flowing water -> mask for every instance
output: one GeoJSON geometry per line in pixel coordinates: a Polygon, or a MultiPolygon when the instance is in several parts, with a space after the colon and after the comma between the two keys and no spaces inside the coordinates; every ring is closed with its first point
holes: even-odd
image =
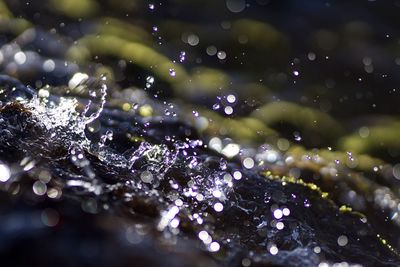
{"type": "MultiPolygon", "coordinates": [[[[266,1],[223,1],[223,12],[234,13],[220,23],[214,22],[216,14],[210,10],[209,21],[201,23],[179,12],[179,2],[82,1],[32,1],[1,1],[0,98],[0,260],[4,266],[331,266],[400,266],[399,249],[400,206],[398,148],[396,114],[388,107],[386,114],[369,112],[357,101],[348,121],[361,127],[344,124],[343,110],[350,112],[345,96],[322,90],[318,108],[308,102],[314,95],[303,84],[314,83],[304,73],[316,67],[300,67],[304,59],[294,58],[285,73],[278,69],[290,53],[285,35],[259,17],[263,12],[251,9],[255,5],[281,9],[266,1]],[[250,45],[246,49],[233,46],[231,33],[240,45],[250,45]],[[339,112],[334,105],[338,99],[343,105],[339,112]],[[236,17],[247,8],[247,18],[236,17]],[[296,101],[296,89],[305,93],[296,101]],[[379,137],[384,149],[373,142],[379,137]]],[[[321,36],[322,50],[334,42],[330,33],[314,31],[321,36]]],[[[329,79],[324,82],[328,89],[344,81],[329,79]]],[[[364,58],[365,72],[371,72],[372,58],[364,58]]],[[[314,61],[317,55],[309,51],[306,61],[314,61]]],[[[341,52],[333,51],[332,56],[336,61],[341,52]]],[[[355,33],[365,33],[363,28],[355,33]]]]}

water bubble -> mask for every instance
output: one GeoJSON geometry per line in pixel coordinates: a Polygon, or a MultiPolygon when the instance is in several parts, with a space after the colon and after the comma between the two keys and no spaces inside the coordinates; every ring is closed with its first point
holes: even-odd
{"type": "Polygon", "coordinates": [[[293,71],[294,76],[299,76],[300,72],[299,74],[299,71],[293,71]]]}
{"type": "Polygon", "coordinates": [[[155,5],[151,3],[148,5],[148,6],[150,10],[154,10],[155,9],[155,5]]]}
{"type": "Polygon", "coordinates": [[[154,32],[157,32],[158,31],[158,27],[157,26],[153,26],[152,28],[154,32]]]}

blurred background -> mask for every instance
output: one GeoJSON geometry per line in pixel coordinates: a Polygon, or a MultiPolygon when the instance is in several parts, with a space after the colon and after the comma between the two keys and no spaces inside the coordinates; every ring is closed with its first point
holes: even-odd
{"type": "MultiPolygon", "coordinates": [[[[112,69],[114,77],[121,87],[134,86],[145,88],[146,76],[153,75],[158,98],[180,98],[210,110],[219,115],[232,118],[253,117],[291,142],[300,136],[302,145],[308,148],[329,146],[336,149],[374,155],[396,164],[400,154],[398,109],[399,91],[400,49],[397,14],[400,8],[400,1],[322,1],[314,0],[303,3],[297,1],[237,0],[215,1],[97,1],[91,0],[69,1],[2,1],[2,44],[9,42],[32,24],[55,35],[63,35],[63,42],[58,46],[42,39],[43,46],[53,45],[53,54],[41,56],[64,56],[71,61],[98,63],[112,69]],[[229,103],[219,103],[231,93],[238,99],[232,109],[224,110],[229,103]],[[132,45],[136,52],[124,50],[124,45],[132,45]],[[172,68],[176,75],[170,75],[172,68]],[[11,21],[3,20],[12,17],[11,21]]],[[[271,132],[249,138],[239,136],[241,142],[264,142],[271,132]]],[[[60,80],[48,79],[42,74],[41,83],[46,84],[60,83],[60,80]]],[[[3,64],[3,72],[16,73],[15,68],[3,64]]],[[[30,75],[24,75],[26,82],[32,83],[30,75]]]]}
{"type": "MultiPolygon", "coordinates": [[[[160,1],[104,0],[52,0],[34,1],[0,0],[0,65],[1,71],[37,88],[47,85],[66,85],[73,74],[79,70],[95,75],[106,72],[115,88],[139,88],[161,103],[172,101],[188,115],[187,120],[195,124],[200,132],[210,140],[215,137],[249,147],[268,146],[290,159],[279,165],[274,157],[267,157],[266,168],[315,182],[331,194],[336,203],[350,205],[357,210],[371,215],[371,223],[385,226],[392,243],[398,247],[400,176],[400,87],[400,41],[399,22],[400,1],[390,0],[329,1],[315,0],[301,1],[291,0],[212,0],[192,1],[182,0],[160,1]],[[305,155],[319,158],[311,163],[303,159],[305,155]],[[354,181],[349,173],[361,178],[354,181]]],[[[151,111],[144,109],[142,115],[150,115],[151,111]]]]}

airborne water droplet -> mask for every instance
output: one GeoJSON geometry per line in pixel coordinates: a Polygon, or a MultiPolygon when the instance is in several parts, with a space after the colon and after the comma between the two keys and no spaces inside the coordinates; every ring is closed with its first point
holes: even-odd
{"type": "Polygon", "coordinates": [[[169,75],[173,77],[177,76],[176,75],[176,73],[174,69],[172,68],[170,68],[169,71],[169,75]]]}
{"type": "Polygon", "coordinates": [[[221,107],[220,106],[217,102],[216,104],[214,104],[212,108],[214,109],[212,110],[217,110],[221,107]]]}
{"type": "Polygon", "coordinates": [[[186,56],[186,52],[182,51],[180,53],[179,60],[182,64],[185,60],[186,56]]]}
{"type": "Polygon", "coordinates": [[[148,76],[146,79],[146,88],[148,89],[153,86],[155,80],[153,76],[148,76]]]}

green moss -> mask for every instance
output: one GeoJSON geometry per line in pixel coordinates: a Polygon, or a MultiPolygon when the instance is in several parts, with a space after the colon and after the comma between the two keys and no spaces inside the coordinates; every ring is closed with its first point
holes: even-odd
{"type": "Polygon", "coordinates": [[[209,97],[216,96],[227,90],[229,85],[230,79],[228,75],[221,71],[216,69],[206,68],[202,67],[193,69],[191,73],[190,79],[185,80],[176,87],[179,94],[183,94],[185,96],[194,96],[198,95],[203,97],[205,96],[209,97]]]}
{"type": "Polygon", "coordinates": [[[10,19],[3,19],[5,20],[0,19],[0,32],[6,32],[11,33],[16,36],[22,33],[26,30],[30,28],[32,25],[30,22],[24,19],[16,18],[12,18],[10,19]]]}
{"type": "Polygon", "coordinates": [[[232,31],[233,37],[237,40],[241,36],[246,36],[248,39],[248,44],[254,47],[265,49],[265,48],[278,47],[284,45],[284,39],[283,35],[270,25],[266,23],[248,19],[241,19],[234,22],[232,26],[232,31]]]}
{"type": "Polygon", "coordinates": [[[393,122],[387,124],[376,126],[369,127],[368,130],[369,134],[367,136],[361,137],[358,131],[350,135],[344,137],[339,140],[338,144],[339,148],[344,150],[349,151],[360,154],[371,154],[376,155],[381,153],[386,150],[386,153],[388,153],[387,149],[391,149],[393,151],[398,151],[400,154],[400,143],[399,139],[400,135],[400,122],[393,122]]]}
{"type": "Polygon", "coordinates": [[[85,61],[90,59],[87,57],[102,56],[112,56],[117,58],[126,60],[129,63],[137,65],[146,70],[155,74],[156,77],[173,85],[189,78],[184,68],[179,65],[174,63],[162,54],[143,44],[135,42],[131,42],[115,36],[109,35],[99,35],[101,36],[88,35],[79,40],[76,46],[70,49],[68,53],[69,58],[76,61],[85,61]],[[170,76],[170,69],[174,70],[177,76],[170,76]]]}
{"type": "MultiPolygon", "coordinates": [[[[329,139],[333,139],[336,138],[342,134],[343,130],[339,123],[329,115],[318,110],[293,103],[282,101],[278,102],[274,102],[263,106],[252,113],[252,116],[259,119],[264,122],[267,126],[271,127],[279,123],[282,123],[291,125],[305,133],[316,133],[329,139]]],[[[307,139],[307,136],[303,137],[307,139]]]]}
{"type": "Polygon", "coordinates": [[[205,129],[205,133],[210,136],[217,135],[217,136],[222,134],[231,138],[236,142],[248,145],[258,143],[260,144],[264,142],[268,139],[273,139],[277,138],[278,134],[273,130],[267,127],[260,121],[254,118],[239,118],[233,119],[224,117],[215,112],[205,109],[204,110],[200,109],[199,111],[201,115],[209,119],[209,126],[205,129]]]}
{"type": "Polygon", "coordinates": [[[49,0],[49,7],[53,10],[57,11],[62,14],[68,16],[72,18],[82,18],[89,17],[94,15],[99,11],[100,7],[96,0],[49,0]]]}
{"type": "Polygon", "coordinates": [[[127,23],[121,20],[109,17],[104,17],[99,20],[97,24],[97,30],[98,34],[103,35],[109,35],[117,37],[123,39],[127,41],[131,41],[138,42],[146,44],[152,44],[152,36],[146,31],[141,27],[133,25],[134,24],[127,23]]]}
{"type": "Polygon", "coordinates": [[[12,17],[13,17],[13,15],[10,11],[7,6],[4,2],[3,0],[0,0],[0,20],[8,19],[12,17]]]}

